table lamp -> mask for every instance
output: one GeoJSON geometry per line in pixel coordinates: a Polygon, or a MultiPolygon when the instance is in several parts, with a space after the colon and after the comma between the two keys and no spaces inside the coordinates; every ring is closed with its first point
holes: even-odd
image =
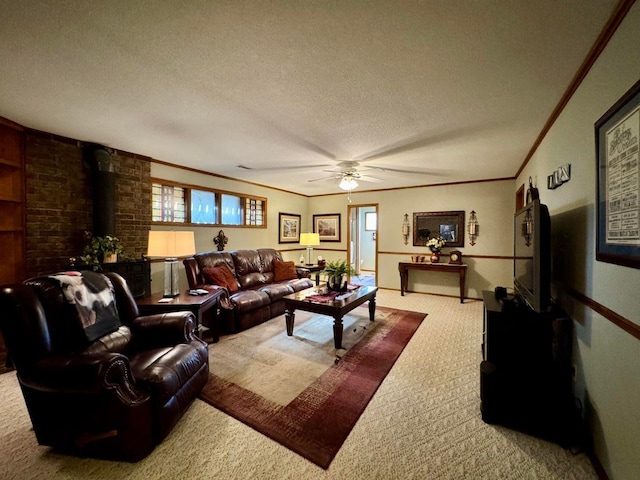
{"type": "Polygon", "coordinates": [[[148,248],[147,255],[150,257],[165,257],[164,270],[164,297],[176,297],[179,293],[179,288],[178,275],[179,269],[177,257],[191,255],[195,253],[194,231],[175,231],[151,230],[149,233],[148,248]]]}
{"type": "Polygon", "coordinates": [[[311,258],[312,254],[313,246],[317,246],[320,244],[319,233],[300,233],[300,245],[307,247],[307,265],[313,265],[311,258]]]}

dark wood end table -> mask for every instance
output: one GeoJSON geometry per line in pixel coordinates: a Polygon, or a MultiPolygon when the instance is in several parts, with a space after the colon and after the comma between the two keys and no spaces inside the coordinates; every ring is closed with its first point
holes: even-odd
{"type": "Polygon", "coordinates": [[[170,302],[163,303],[159,301],[163,298],[163,293],[157,293],[147,297],[137,299],[137,304],[141,315],[180,311],[190,311],[195,314],[196,322],[195,331],[197,336],[201,338],[201,331],[202,319],[205,313],[209,312],[213,317],[211,323],[212,326],[211,331],[214,343],[219,341],[219,311],[220,302],[227,294],[225,289],[221,289],[210,290],[208,294],[204,295],[191,295],[186,291],[181,291],[179,295],[172,298],[170,302]]]}
{"type": "Polygon", "coordinates": [[[367,301],[369,302],[369,317],[370,321],[374,321],[376,302],[375,298],[378,288],[374,286],[362,286],[351,292],[349,296],[342,295],[335,300],[326,302],[313,301],[306,298],[320,293],[325,289],[318,287],[314,287],[282,297],[285,303],[285,318],[287,335],[292,337],[296,309],[330,316],[334,318],[334,345],[336,349],[342,348],[342,342],[343,330],[342,317],[346,314],[367,301]]]}

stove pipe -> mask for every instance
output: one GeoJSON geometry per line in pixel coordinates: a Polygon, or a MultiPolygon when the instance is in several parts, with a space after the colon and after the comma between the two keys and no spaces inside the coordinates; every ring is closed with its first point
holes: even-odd
{"type": "Polygon", "coordinates": [[[115,235],[115,166],[110,152],[103,146],[95,145],[88,147],[87,159],[92,168],[93,182],[93,236],[115,235]]]}

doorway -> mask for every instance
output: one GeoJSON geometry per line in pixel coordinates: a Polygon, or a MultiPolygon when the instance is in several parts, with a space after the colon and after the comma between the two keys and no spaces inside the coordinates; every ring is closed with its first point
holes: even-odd
{"type": "Polygon", "coordinates": [[[347,256],[347,260],[356,272],[349,280],[353,283],[363,285],[377,285],[378,245],[378,204],[362,204],[358,205],[348,205],[348,220],[347,241],[348,245],[347,256]]]}

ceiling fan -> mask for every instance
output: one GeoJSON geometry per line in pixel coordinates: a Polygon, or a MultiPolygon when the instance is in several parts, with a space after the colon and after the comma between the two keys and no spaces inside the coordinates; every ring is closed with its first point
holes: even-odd
{"type": "MultiPolygon", "coordinates": [[[[397,173],[429,175],[438,175],[443,173],[435,170],[421,170],[401,169],[376,165],[360,165],[367,159],[358,161],[354,160],[341,160],[331,169],[322,170],[323,172],[332,173],[332,175],[316,178],[309,179],[308,182],[313,182],[329,180],[339,180],[339,187],[343,190],[350,191],[358,187],[358,181],[377,183],[383,183],[384,179],[362,173],[374,170],[384,173],[397,173]]],[[[331,166],[330,164],[321,164],[319,165],[296,165],[284,167],[261,167],[255,168],[242,165],[238,165],[239,168],[258,171],[304,169],[316,169],[331,166]]]]}

